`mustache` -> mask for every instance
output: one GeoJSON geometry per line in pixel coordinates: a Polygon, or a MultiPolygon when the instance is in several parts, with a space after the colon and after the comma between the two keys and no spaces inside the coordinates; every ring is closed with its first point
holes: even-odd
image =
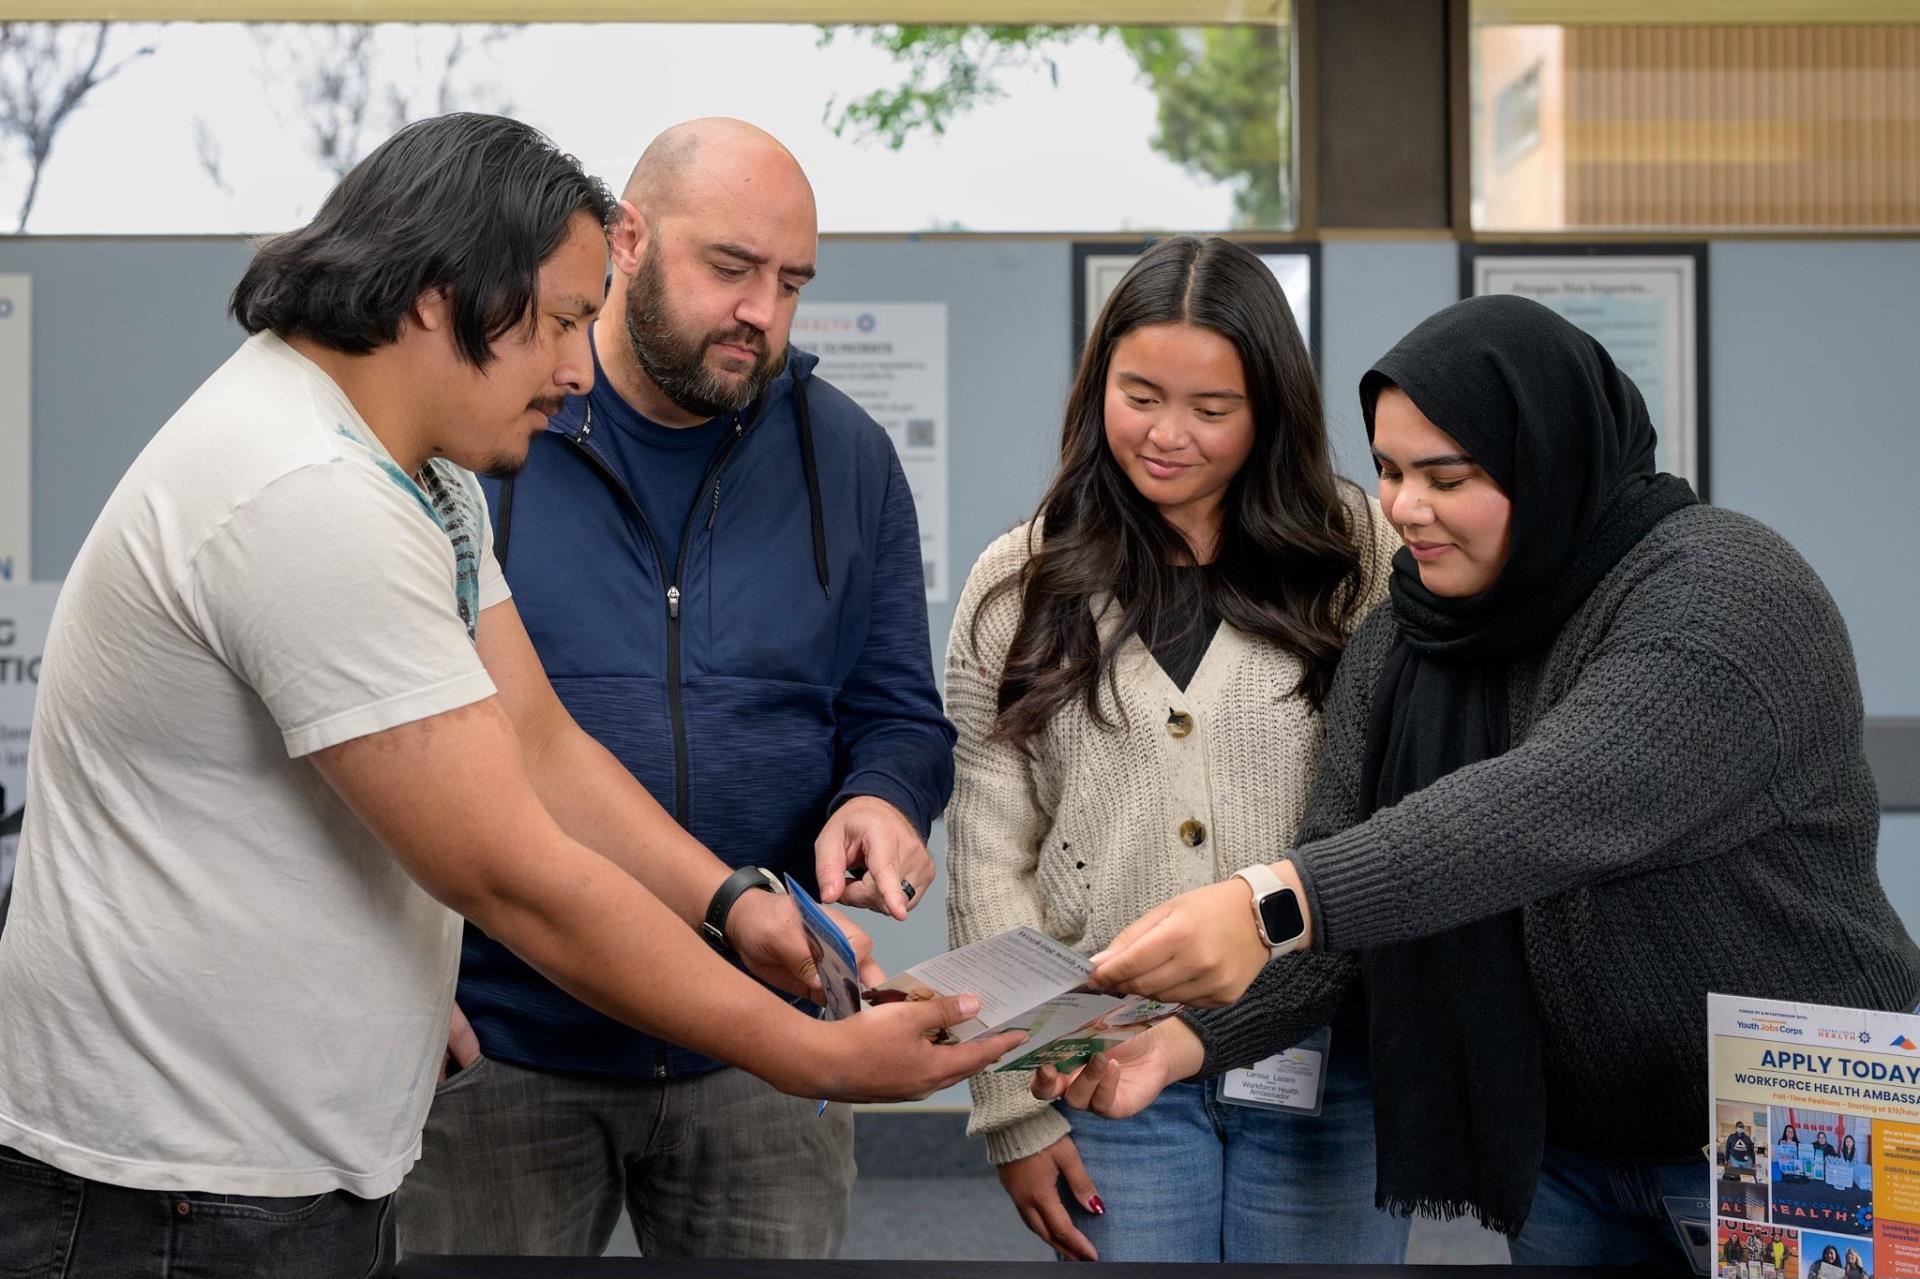
{"type": "Polygon", "coordinates": [[[555,395],[548,397],[541,397],[531,401],[529,407],[550,417],[558,413],[564,405],[565,395],[555,395]]]}
{"type": "Polygon", "coordinates": [[[763,358],[768,352],[767,339],[765,333],[753,327],[743,325],[733,330],[711,336],[708,341],[709,346],[725,343],[747,347],[763,358]]]}

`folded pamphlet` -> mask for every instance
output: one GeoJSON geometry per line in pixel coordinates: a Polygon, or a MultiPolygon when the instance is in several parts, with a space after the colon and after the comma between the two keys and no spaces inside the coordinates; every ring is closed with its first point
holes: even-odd
{"type": "Polygon", "coordinates": [[[861,1008],[858,963],[851,945],[825,909],[789,874],[784,877],[789,893],[797,906],[810,952],[822,986],[828,1020],[837,1020],[854,1015],[861,1008]]]}
{"type": "Polygon", "coordinates": [[[981,1001],[977,1016],[944,1032],[946,1042],[968,1042],[1010,1030],[1026,1030],[1029,1039],[992,1064],[995,1071],[1032,1071],[1045,1064],[1069,1071],[1178,1011],[1180,1006],[1146,998],[1097,990],[1089,984],[1092,967],[1084,957],[1034,928],[1019,927],[943,954],[906,970],[866,996],[874,1003],[973,994],[981,1001]]]}

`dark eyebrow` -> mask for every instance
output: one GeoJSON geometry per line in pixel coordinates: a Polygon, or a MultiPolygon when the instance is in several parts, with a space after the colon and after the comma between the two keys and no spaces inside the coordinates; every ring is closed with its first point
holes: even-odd
{"type": "MultiPolygon", "coordinates": [[[[1478,466],[1477,460],[1463,452],[1430,456],[1414,460],[1409,464],[1412,469],[1426,469],[1449,466],[1478,466]]],[[[1375,448],[1370,451],[1376,462],[1392,463],[1393,460],[1375,448]]]]}
{"type": "MultiPolygon", "coordinates": [[[[1115,373],[1117,380],[1146,388],[1158,392],[1164,390],[1158,384],[1139,374],[1123,370],[1115,373]]],[[[1229,389],[1219,389],[1192,393],[1189,398],[1206,398],[1240,400],[1245,400],[1245,396],[1240,392],[1229,389]]]]}
{"type": "Polygon", "coordinates": [[[572,313],[589,319],[596,315],[601,308],[603,302],[590,300],[583,295],[573,295],[560,299],[555,306],[549,308],[550,312],[559,313],[572,313]]]}
{"type": "MultiPolygon", "coordinates": [[[[730,243],[713,243],[708,246],[710,250],[757,266],[764,265],[771,260],[767,255],[753,252],[742,246],[730,243]]],[[[816,276],[816,267],[811,264],[790,264],[779,267],[780,274],[797,276],[804,280],[810,280],[816,276]]]]}

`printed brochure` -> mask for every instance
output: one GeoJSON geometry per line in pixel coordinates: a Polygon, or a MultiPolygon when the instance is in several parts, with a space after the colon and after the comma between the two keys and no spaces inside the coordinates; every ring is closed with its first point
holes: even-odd
{"type": "Polygon", "coordinates": [[[1714,1265],[1719,1279],[1920,1279],[1920,1016],[1711,994],[1709,1075],[1714,1265]]]}
{"type": "Polygon", "coordinates": [[[1084,957],[1034,928],[1021,927],[968,945],[926,961],[898,975],[867,996],[874,1003],[971,993],[981,1000],[978,1016],[945,1032],[948,1042],[967,1042],[1009,1030],[1026,1030],[1029,1039],[994,1063],[995,1071],[1030,1071],[1047,1064],[1068,1071],[1178,1011],[1179,1005],[1097,990],[1088,985],[1092,967],[1084,957]]]}
{"type": "Polygon", "coordinates": [[[860,1011],[860,985],[857,959],[851,945],[825,909],[789,874],[785,876],[787,888],[798,909],[811,956],[814,961],[824,993],[826,1014],[829,1020],[840,1020],[860,1011]]]}

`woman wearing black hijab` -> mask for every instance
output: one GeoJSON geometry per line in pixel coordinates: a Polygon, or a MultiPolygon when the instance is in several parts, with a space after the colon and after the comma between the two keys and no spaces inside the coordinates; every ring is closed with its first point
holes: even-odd
{"type": "Polygon", "coordinates": [[[1111,1116],[1133,1113],[1172,1079],[1216,1074],[1276,1052],[1320,1024],[1355,979],[1367,993],[1376,1104],[1378,1201],[1399,1211],[1471,1216],[1510,1235],[1516,1263],[1607,1264],[1680,1260],[1660,1198],[1703,1192],[1708,991],[1882,1009],[1912,1008],[1920,959],[1877,878],[1878,800],[1862,747],[1862,702],[1846,629],[1817,575],[1783,539],[1747,517],[1699,504],[1684,481],[1654,471],[1655,436],[1640,393],[1596,341],[1539,304],[1505,295],[1459,302],[1419,325],[1361,380],[1384,511],[1402,534],[1388,606],[1375,610],[1346,650],[1327,708],[1324,766],[1294,848],[1275,863],[1173,900],[1132,924],[1096,962],[1095,979],[1117,988],[1220,1009],[1167,1023],[1070,1078],[1040,1071],[1033,1091],[1111,1116]],[[1848,937],[1809,929],[1782,942],[1776,918],[1845,912],[1862,922],[1848,937]]]}

